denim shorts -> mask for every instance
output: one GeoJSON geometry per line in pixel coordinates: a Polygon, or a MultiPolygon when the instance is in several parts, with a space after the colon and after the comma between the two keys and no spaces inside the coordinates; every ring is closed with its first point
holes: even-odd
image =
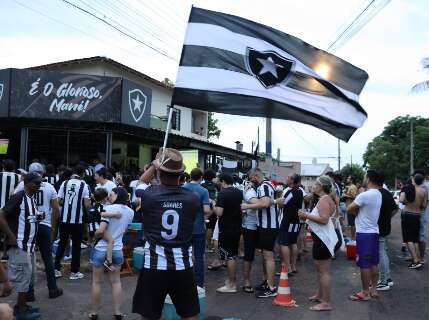
{"type": "MultiPolygon", "coordinates": [[[[99,250],[95,249],[92,249],[90,257],[90,262],[94,267],[99,268],[103,267],[103,265],[106,259],[106,252],[104,251],[99,250]]],[[[113,250],[112,257],[112,262],[114,266],[120,266],[122,265],[124,261],[123,254],[122,250],[113,250]]]]}

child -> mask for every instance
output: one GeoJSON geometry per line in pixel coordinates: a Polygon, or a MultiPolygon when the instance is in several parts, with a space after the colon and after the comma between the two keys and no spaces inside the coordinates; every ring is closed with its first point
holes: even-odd
{"type": "Polygon", "coordinates": [[[114,241],[111,235],[108,231],[105,231],[101,234],[96,234],[96,232],[100,226],[101,221],[107,218],[119,218],[122,216],[118,213],[106,212],[103,207],[107,201],[108,195],[107,191],[103,188],[99,188],[94,191],[93,198],[95,202],[92,207],[89,211],[89,217],[88,222],[89,234],[92,241],[96,238],[94,245],[101,239],[105,240],[108,244],[106,255],[106,262],[105,260],[104,265],[109,271],[113,271],[112,264],[112,258],[114,241]]]}

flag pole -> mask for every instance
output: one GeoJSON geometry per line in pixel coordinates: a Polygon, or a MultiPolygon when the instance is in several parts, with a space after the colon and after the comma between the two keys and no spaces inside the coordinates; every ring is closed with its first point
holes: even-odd
{"type": "Polygon", "coordinates": [[[173,108],[174,107],[170,106],[168,117],[167,125],[166,129],[165,134],[162,151],[161,162],[162,164],[164,160],[165,150],[167,145],[169,133],[170,133],[171,123],[172,118],[173,108]]]}

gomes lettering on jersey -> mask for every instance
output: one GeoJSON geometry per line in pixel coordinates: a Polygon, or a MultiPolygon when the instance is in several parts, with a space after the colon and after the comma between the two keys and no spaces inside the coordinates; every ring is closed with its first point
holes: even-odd
{"type": "Polygon", "coordinates": [[[167,208],[182,209],[183,207],[183,203],[181,202],[174,202],[166,201],[165,203],[164,201],[162,206],[163,208],[167,208]]]}

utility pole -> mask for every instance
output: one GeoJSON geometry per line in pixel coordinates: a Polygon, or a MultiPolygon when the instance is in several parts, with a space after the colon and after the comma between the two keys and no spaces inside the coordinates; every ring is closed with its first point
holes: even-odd
{"type": "Polygon", "coordinates": [[[413,123],[413,119],[411,119],[410,124],[410,173],[411,175],[414,171],[414,136],[413,123]]]}
{"type": "Polygon", "coordinates": [[[342,170],[341,169],[341,154],[340,139],[338,139],[338,171],[342,170]]]}

